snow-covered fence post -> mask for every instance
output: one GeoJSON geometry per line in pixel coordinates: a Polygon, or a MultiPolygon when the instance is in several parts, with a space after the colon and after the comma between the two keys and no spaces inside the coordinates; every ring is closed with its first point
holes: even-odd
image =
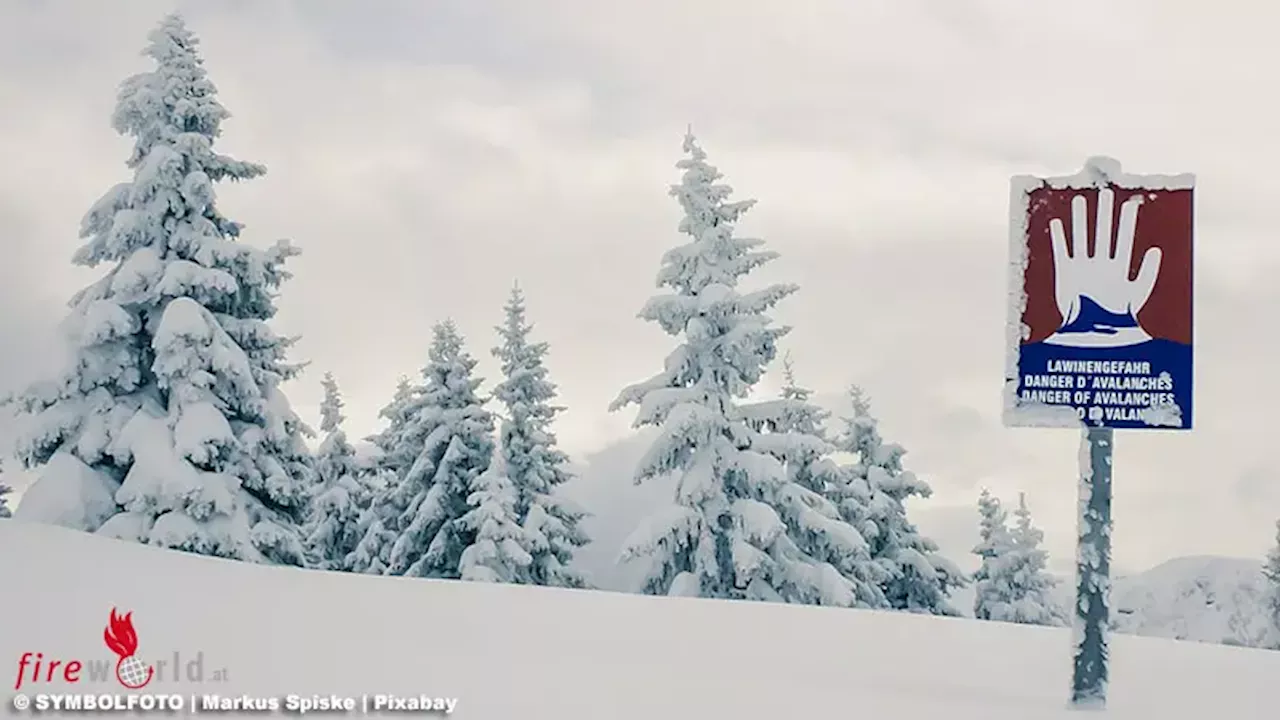
{"type": "Polygon", "coordinates": [[[1082,710],[1105,708],[1107,685],[1113,432],[1117,429],[1192,429],[1193,175],[1127,175],[1113,158],[1093,157],[1076,175],[1044,178],[1018,175],[1011,183],[1009,284],[1003,421],[1009,427],[1053,427],[1082,429],[1075,621],[1071,705],[1082,710]]]}
{"type": "Polygon", "coordinates": [[[1071,702],[1078,707],[1100,707],[1105,705],[1108,676],[1108,630],[1110,607],[1111,518],[1113,429],[1104,427],[1091,427],[1083,429],[1080,459],[1076,567],[1077,584],[1073,626],[1074,655],[1071,702]]]}

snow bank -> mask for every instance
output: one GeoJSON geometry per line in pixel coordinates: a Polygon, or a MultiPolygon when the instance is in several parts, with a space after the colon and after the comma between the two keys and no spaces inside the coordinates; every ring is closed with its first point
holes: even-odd
{"type": "Polygon", "coordinates": [[[69,452],[58,452],[50,460],[41,473],[38,481],[32,484],[24,493],[14,512],[14,519],[54,525],[72,529],[94,532],[118,510],[114,498],[119,484],[107,475],[90,467],[69,452]]]}
{"type": "MultiPolygon", "coordinates": [[[[45,526],[0,522],[0,547],[23,547],[23,553],[0,553],[0,607],[8,614],[24,609],[23,622],[9,624],[0,638],[0,656],[12,662],[25,650],[88,659],[114,660],[100,638],[111,606],[132,611],[142,658],[201,657],[206,676],[225,668],[227,682],[155,682],[155,691],[265,695],[393,692],[458,697],[457,716],[471,720],[713,718],[744,720],[855,715],[913,720],[1016,720],[1080,717],[1065,708],[1069,671],[1068,631],[892,613],[636,596],[596,592],[360,576],[254,565],[193,556],[45,526]],[[291,612],[264,612],[264,602],[291,612]]],[[[1120,720],[1199,720],[1207,716],[1248,720],[1274,718],[1274,680],[1280,676],[1280,653],[1138,638],[1114,637],[1110,717],[1120,720]]]]}

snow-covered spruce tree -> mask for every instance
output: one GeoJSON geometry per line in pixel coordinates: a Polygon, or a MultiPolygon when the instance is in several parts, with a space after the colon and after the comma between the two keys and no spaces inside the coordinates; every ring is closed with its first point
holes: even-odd
{"type": "Polygon", "coordinates": [[[1267,599],[1265,606],[1270,616],[1271,625],[1274,632],[1268,646],[1280,650],[1280,521],[1277,521],[1275,544],[1267,555],[1263,570],[1264,575],[1269,583],[1267,599]]]}
{"type": "Polygon", "coordinates": [[[2,481],[3,475],[3,467],[0,465],[0,518],[11,518],[12,512],[8,504],[8,500],[7,496],[12,492],[12,488],[2,481]]]}
{"type": "Polygon", "coordinates": [[[868,544],[859,531],[844,519],[840,505],[857,501],[845,484],[843,472],[830,457],[835,448],[827,437],[826,422],[830,413],[810,401],[812,391],[797,384],[790,355],[783,358],[783,385],[780,398],[745,405],[742,412],[754,430],[766,433],[756,441],[756,447],[767,452],[784,464],[788,483],[778,493],[776,507],[792,540],[802,552],[817,561],[820,572],[836,571],[840,576],[821,586],[824,592],[816,597],[794,599],[812,604],[855,606],[869,608],[888,608],[881,585],[890,578],[871,558],[868,544]]]}
{"type": "Polygon", "coordinates": [[[1004,613],[995,606],[1009,603],[1009,589],[1001,584],[1006,576],[1000,567],[1011,548],[1012,542],[1008,527],[1008,517],[999,499],[993,496],[984,487],[978,500],[979,520],[979,542],[972,552],[980,558],[981,564],[973,578],[975,586],[974,617],[983,620],[995,619],[1004,613]]]}
{"type": "Polygon", "coordinates": [[[343,566],[349,571],[367,574],[381,575],[387,572],[390,549],[396,539],[393,518],[398,517],[393,514],[387,500],[389,489],[373,496],[368,507],[364,508],[356,524],[355,533],[359,540],[343,562],[343,566]]]}
{"type": "Polygon", "coordinates": [[[921,534],[907,518],[906,501],[913,497],[928,498],[932,493],[931,486],[903,467],[902,459],[906,451],[901,445],[884,442],[879,433],[877,420],[872,416],[869,401],[860,388],[853,386],[849,392],[853,413],[844,419],[844,428],[836,446],[859,457],[858,463],[848,469],[847,483],[859,501],[842,505],[848,520],[868,538],[872,557],[891,578],[885,583],[884,591],[891,608],[913,612],[953,616],[960,614],[948,601],[949,592],[968,583],[963,572],[939,553],[937,543],[921,534]]]}
{"type": "Polygon", "coordinates": [[[357,522],[355,531],[360,540],[343,563],[348,570],[368,574],[384,574],[388,566],[390,550],[397,536],[394,528],[407,508],[408,498],[404,498],[397,492],[400,487],[399,479],[410,467],[416,456],[411,453],[411,445],[400,442],[408,420],[421,405],[423,387],[410,382],[409,378],[402,376],[399,380],[393,398],[378,414],[389,424],[381,431],[367,438],[375,447],[377,456],[366,470],[361,483],[370,489],[370,499],[357,522]]]}
{"type": "Polygon", "coordinates": [[[302,438],[311,431],[297,418],[278,387],[300,370],[283,359],[292,341],[273,334],[267,323],[275,314],[277,289],[289,276],[282,264],[297,251],[283,241],[267,251],[236,242],[242,227],[221,214],[215,203],[214,183],[260,177],[266,169],[216,153],[212,148],[227,115],[197,53],[197,40],[177,15],[170,15],[150,35],[146,51],[157,67],[123,82],[112,121],[116,130],[136,141],[127,163],[134,177],[108,191],[84,217],[75,263],[86,267],[111,266],[104,277],[75,296],[68,328],[72,358],[59,378],[33,386],[18,400],[18,409],[32,420],[17,449],[27,468],[44,467],[18,514],[109,535],[202,554],[294,564],[304,560],[298,527],[312,481],[310,454],[302,438]]]}
{"type": "Polygon", "coordinates": [[[325,436],[315,455],[315,466],[319,482],[313,494],[305,533],[308,548],[320,568],[332,570],[347,570],[346,559],[359,543],[358,524],[363,506],[367,503],[367,490],[356,479],[355,451],[341,428],[345,419],[342,413],[343,404],[336,381],[330,373],[326,373],[322,381],[324,395],[321,407],[321,430],[325,436]]]}
{"type": "Polygon", "coordinates": [[[408,377],[400,376],[392,399],[379,413],[379,417],[387,421],[387,426],[381,431],[367,438],[378,450],[377,464],[380,468],[396,472],[403,472],[415,459],[396,452],[401,449],[400,436],[410,416],[418,406],[423,387],[410,382],[408,377]]]}
{"type": "Polygon", "coordinates": [[[790,328],[774,326],[766,313],[797,287],[778,283],[753,292],[739,292],[739,280],[777,255],[760,249],[762,241],[734,236],[734,224],[755,201],[729,202],[730,190],[690,133],[685,137],[682,181],[670,189],[685,213],[678,229],[691,239],[665,253],[657,284],[672,291],[654,296],[639,314],[682,342],[666,359],[664,370],[652,378],[623,390],[610,409],[638,404],[636,427],[655,426],[661,433],[637,467],[636,482],[671,473],[679,477],[672,508],[647,519],[626,543],[621,560],[645,559],[649,562],[642,590],[650,594],[690,595],[711,598],[854,604],[854,588],[834,567],[808,556],[791,539],[779,508],[789,495],[802,495],[775,456],[779,445],[755,428],[780,423],[780,418],[762,417],[759,407],[746,414],[741,403],[777,353],[777,342],[790,328]]]}
{"type": "Polygon", "coordinates": [[[496,446],[493,438],[494,420],[476,391],[482,381],[472,375],[477,362],[464,350],[463,340],[452,321],[435,326],[428,364],[423,369],[425,384],[416,408],[407,420],[395,452],[416,458],[385,498],[392,506],[405,508],[392,526],[397,535],[387,560],[386,574],[449,579],[459,579],[462,552],[474,542],[475,533],[460,521],[472,509],[469,502],[477,476],[487,469],[496,446]]]}
{"type": "Polygon", "coordinates": [[[575,551],[590,541],[579,524],[586,514],[556,491],[572,478],[567,468],[568,456],[556,446],[556,438],[549,425],[563,408],[551,404],[557,394],[543,361],[548,349],[545,342],[530,342],[529,335],[532,327],[527,321],[523,293],[515,286],[505,307],[505,323],[497,328],[502,343],[492,351],[500,362],[503,379],[492,393],[505,409],[499,435],[500,453],[508,480],[515,493],[513,506],[518,522],[533,537],[531,549],[533,558],[524,581],[532,584],[579,588],[587,587],[587,581],[579,571],[571,567],[575,551]]]}
{"type": "Polygon", "coordinates": [[[1054,593],[1057,581],[1047,570],[1048,553],[1042,548],[1044,533],[1034,525],[1023,493],[1019,493],[1019,504],[1014,513],[1014,521],[1011,529],[1012,549],[1007,561],[1007,569],[1010,579],[1009,585],[1014,591],[1009,616],[995,619],[1015,623],[1060,626],[1066,624],[1066,616],[1055,600],[1054,593]]]}
{"type": "Polygon", "coordinates": [[[1065,624],[1065,613],[1056,603],[1052,593],[1057,582],[1046,570],[1047,555],[1041,548],[1043,533],[1032,525],[1024,494],[1020,494],[1013,529],[1007,527],[1008,516],[998,500],[984,489],[979,499],[980,525],[980,542],[973,552],[982,558],[982,566],[976,574],[975,616],[979,619],[1025,624],[1060,626],[1065,624]]]}
{"type": "Polygon", "coordinates": [[[460,579],[473,581],[530,584],[531,565],[534,561],[534,537],[520,525],[516,509],[518,492],[511,480],[500,450],[496,450],[488,468],[474,479],[468,502],[473,508],[458,521],[472,535],[472,543],[461,553],[459,571],[460,579]]]}

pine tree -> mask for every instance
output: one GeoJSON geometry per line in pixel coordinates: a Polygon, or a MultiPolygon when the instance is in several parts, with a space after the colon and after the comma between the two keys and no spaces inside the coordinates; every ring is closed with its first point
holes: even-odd
{"type": "Polygon", "coordinates": [[[556,491],[572,478],[567,468],[568,456],[556,446],[556,438],[549,425],[563,408],[551,404],[558,393],[543,362],[548,349],[547,343],[529,341],[531,326],[527,321],[523,295],[518,286],[513,288],[505,308],[506,322],[496,329],[503,343],[492,351],[501,364],[503,380],[494,390],[494,396],[506,409],[499,440],[502,466],[515,493],[513,506],[517,521],[532,537],[532,561],[528,566],[527,581],[533,584],[580,588],[588,586],[582,574],[571,566],[575,551],[590,541],[579,524],[586,514],[556,491]]]}
{"type": "Polygon", "coordinates": [[[406,471],[414,458],[397,454],[397,449],[401,447],[400,436],[411,414],[418,405],[424,387],[411,383],[408,377],[400,376],[393,398],[379,413],[379,417],[387,421],[388,425],[384,430],[367,438],[380,451],[377,463],[378,468],[398,472],[406,471]]]}
{"type": "Polygon", "coordinates": [[[345,418],[342,414],[343,403],[336,381],[330,373],[326,373],[322,381],[324,396],[321,406],[321,431],[326,434],[316,453],[315,465],[319,483],[315,490],[305,531],[308,547],[320,568],[334,570],[347,570],[346,559],[355,549],[362,536],[358,534],[358,523],[363,505],[367,502],[367,490],[356,478],[355,451],[341,428],[345,418]]]}
{"type": "Polygon", "coordinates": [[[416,458],[382,500],[395,509],[404,508],[390,526],[396,536],[386,561],[388,574],[451,579],[460,578],[461,553],[474,542],[475,532],[460,520],[472,510],[469,502],[477,477],[487,469],[496,446],[493,439],[494,421],[477,392],[481,380],[472,376],[476,362],[464,349],[463,340],[452,321],[435,326],[428,364],[423,369],[425,384],[399,438],[400,445],[393,449],[395,455],[416,458]]]}
{"type": "Polygon", "coordinates": [[[49,520],[108,535],[202,554],[294,564],[305,560],[297,528],[313,477],[304,436],[311,433],[290,408],[279,386],[300,371],[284,359],[292,341],[270,331],[278,288],[289,276],[282,265],[298,252],[285,241],[266,251],[237,242],[242,228],[216,209],[215,183],[258,178],[266,169],[216,153],[212,147],[227,116],[197,52],[198,41],[177,15],[169,15],[150,33],[147,53],[157,68],[130,78],[121,85],[113,118],[115,130],[135,140],[127,165],[134,177],[108,191],[83,218],[75,264],[90,268],[109,263],[111,270],[72,299],[72,360],[59,378],[32,386],[17,401],[31,428],[17,448],[26,468],[44,467],[31,491],[49,520]],[[75,507],[48,505],[50,498],[74,498],[75,507]]]}
{"type": "Polygon", "coordinates": [[[1026,624],[1060,626],[1066,623],[1065,614],[1055,601],[1054,590],[1058,581],[1047,572],[1048,553],[1042,548],[1043,532],[1034,526],[1024,493],[1019,493],[1019,504],[1014,513],[1014,521],[1011,533],[1013,550],[1010,571],[1012,578],[1011,585],[1015,590],[1010,616],[1005,621],[1026,624]]]}
{"type": "Polygon", "coordinates": [[[975,585],[974,615],[976,619],[986,620],[997,619],[1004,614],[995,606],[1009,603],[1009,589],[1001,584],[1006,577],[1000,566],[1011,549],[1012,542],[1007,523],[1007,514],[999,501],[984,487],[979,498],[979,533],[980,541],[973,551],[981,560],[981,565],[973,578],[975,585]]]}
{"type": "Polygon", "coordinates": [[[388,501],[389,488],[384,490],[374,496],[368,507],[364,508],[356,525],[355,534],[359,539],[353,549],[343,561],[344,567],[352,572],[376,575],[387,574],[390,550],[397,537],[394,528],[394,519],[398,516],[393,513],[388,501]]]}
{"type": "Polygon", "coordinates": [[[984,490],[979,499],[980,525],[980,543],[973,552],[982,558],[982,566],[976,575],[975,617],[979,619],[1025,624],[1060,626],[1065,623],[1065,613],[1056,603],[1052,593],[1057,581],[1046,571],[1047,555],[1041,548],[1043,533],[1034,526],[1023,494],[1019,494],[1019,504],[1014,514],[1015,520],[1013,529],[1007,527],[1007,515],[999,501],[984,490]]]}
{"type": "MultiPolygon", "coordinates": [[[[651,298],[639,315],[681,340],[657,376],[623,390],[610,409],[639,405],[636,427],[657,426],[661,433],[637,467],[636,482],[672,473],[678,478],[673,507],[646,520],[627,542],[622,560],[645,559],[649,561],[642,591],[651,594],[692,595],[711,598],[854,604],[853,585],[833,567],[808,555],[791,540],[784,516],[797,498],[821,499],[787,479],[787,470],[776,456],[787,450],[763,428],[780,426],[785,420],[759,406],[745,407],[742,402],[777,354],[777,342],[790,328],[774,325],[766,313],[798,288],[780,283],[752,292],[739,291],[739,280],[778,255],[758,249],[764,242],[735,236],[734,225],[755,201],[728,201],[731,191],[690,132],[685,138],[682,181],[670,189],[685,213],[678,229],[692,240],[666,251],[657,284],[672,291],[651,298]]],[[[834,544],[836,532],[821,529],[834,544]]]]}
{"type": "Polygon", "coordinates": [[[839,576],[819,585],[823,592],[815,596],[794,600],[821,605],[848,605],[867,608],[888,608],[888,602],[880,586],[890,578],[880,566],[871,560],[868,543],[861,533],[844,519],[840,506],[856,501],[845,485],[843,472],[829,456],[834,450],[825,426],[830,413],[810,401],[812,391],[797,384],[790,355],[783,359],[783,385],[779,399],[754,403],[743,408],[753,429],[767,433],[755,444],[784,464],[788,483],[778,494],[777,509],[787,527],[791,540],[825,572],[835,571],[839,576]]]}
{"type": "MultiPolygon", "coordinates": [[[[12,492],[13,488],[0,481],[0,518],[8,518],[12,517],[12,512],[8,505],[8,500],[6,496],[12,492]]],[[[3,466],[0,464],[0,478],[3,478],[3,466]]]]}
{"type": "Polygon", "coordinates": [[[891,608],[913,612],[953,616],[960,615],[948,602],[949,592],[967,583],[963,573],[951,562],[939,554],[937,543],[921,534],[907,518],[906,501],[913,497],[927,498],[933,493],[929,485],[903,466],[904,447],[884,442],[879,433],[878,422],[871,414],[870,403],[860,388],[853,386],[849,392],[853,413],[844,420],[844,430],[837,442],[840,449],[858,456],[859,462],[849,469],[847,482],[851,493],[859,501],[841,506],[850,515],[846,518],[869,539],[872,557],[890,578],[883,588],[891,608]]]}
{"type": "Polygon", "coordinates": [[[519,522],[516,508],[518,493],[503,459],[501,451],[494,454],[489,467],[475,478],[468,501],[472,508],[458,523],[474,536],[473,542],[461,553],[459,571],[461,580],[530,584],[534,542],[533,536],[519,522]]]}
{"type": "Polygon", "coordinates": [[[1271,624],[1274,630],[1274,636],[1269,644],[1276,649],[1280,649],[1280,521],[1277,521],[1276,543],[1267,556],[1263,571],[1264,575],[1269,582],[1269,591],[1267,597],[1266,608],[1270,615],[1271,624]]]}
{"type": "Polygon", "coordinates": [[[355,533],[360,539],[343,563],[346,568],[355,572],[379,575],[387,572],[391,548],[397,537],[395,528],[400,516],[406,511],[409,498],[402,498],[398,492],[400,486],[399,479],[408,470],[416,456],[412,454],[412,446],[400,441],[408,421],[422,404],[423,386],[411,383],[408,377],[400,376],[393,399],[378,413],[388,424],[382,431],[367,438],[379,452],[362,484],[369,488],[370,499],[356,524],[355,533]]]}
{"type": "Polygon", "coordinates": [[[330,372],[326,372],[322,378],[321,384],[323,393],[322,401],[320,406],[321,422],[320,428],[321,432],[330,435],[342,432],[341,428],[346,418],[342,413],[345,403],[342,399],[336,380],[330,372]]]}

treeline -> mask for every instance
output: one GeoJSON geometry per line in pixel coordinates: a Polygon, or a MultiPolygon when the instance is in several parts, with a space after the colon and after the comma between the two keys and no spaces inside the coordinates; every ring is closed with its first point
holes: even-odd
{"type": "MultiPolygon", "coordinates": [[[[281,242],[265,250],[240,242],[242,226],[218,210],[215,184],[261,177],[265,168],[214,151],[227,114],[205,72],[194,36],[174,14],[152,31],[147,51],[156,67],[123,82],[113,117],[114,129],[134,140],[129,180],[109,190],[86,214],[74,263],[106,271],[71,302],[72,361],[62,373],[9,400],[24,419],[17,455],[25,467],[42,469],[19,508],[20,515],[127,540],[217,557],[357,573],[590,588],[574,558],[590,541],[581,524],[587,513],[562,495],[571,473],[554,434],[556,387],[544,366],[547,344],[533,340],[522,291],[513,287],[492,349],[502,376],[487,390],[457,326],[446,320],[436,325],[418,378],[404,378],[381,414],[386,427],[371,439],[377,453],[362,462],[343,430],[343,404],[336,380],[325,375],[318,449],[280,388],[303,370],[287,358],[293,341],[270,328],[294,246],[281,242]]],[[[848,393],[852,412],[833,423],[779,355],[789,328],[773,322],[769,313],[799,288],[788,283],[749,289],[741,281],[777,256],[760,241],[737,236],[734,226],[755,201],[737,199],[691,133],[669,193],[681,206],[680,241],[663,256],[656,278],[661,289],[639,312],[672,338],[673,348],[652,377],[622,390],[610,410],[635,406],[635,426],[656,428],[656,438],[628,482],[675,476],[671,506],[644,520],[625,544],[620,561],[645,563],[642,592],[958,615],[951,592],[976,580],[978,618],[1055,625],[1064,619],[1046,600],[1051,585],[1038,532],[1021,502],[1012,530],[996,499],[982,497],[982,569],[968,578],[908,519],[907,502],[932,494],[929,485],[903,466],[904,448],[882,438],[868,400],[856,386],[848,393]],[[766,369],[781,362],[786,384],[779,397],[750,400],[766,369]]]]}

